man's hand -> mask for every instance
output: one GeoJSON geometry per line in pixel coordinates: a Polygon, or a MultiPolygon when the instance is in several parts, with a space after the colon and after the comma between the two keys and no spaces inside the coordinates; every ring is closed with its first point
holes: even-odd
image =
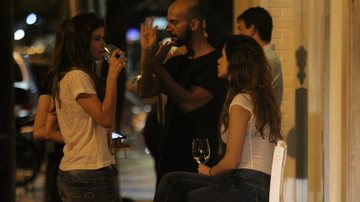
{"type": "Polygon", "coordinates": [[[155,73],[158,69],[156,68],[162,67],[163,64],[165,59],[167,56],[172,46],[174,46],[174,43],[168,42],[164,43],[166,44],[159,43],[159,47],[154,56],[154,67],[155,73]]]}
{"type": "Polygon", "coordinates": [[[144,22],[144,23],[141,24],[140,36],[140,40],[141,48],[143,51],[154,51],[157,49],[158,45],[158,38],[157,36],[158,32],[158,28],[153,26],[154,17],[147,17],[144,22]]]}

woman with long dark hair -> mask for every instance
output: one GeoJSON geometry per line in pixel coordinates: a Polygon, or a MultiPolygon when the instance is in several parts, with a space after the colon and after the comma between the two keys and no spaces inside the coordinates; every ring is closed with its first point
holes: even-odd
{"type": "Polygon", "coordinates": [[[57,180],[59,192],[63,201],[116,201],[120,200],[116,184],[116,177],[117,173],[114,167],[115,159],[109,148],[110,138],[108,131],[112,126],[114,120],[116,105],[117,80],[119,73],[125,67],[126,57],[117,57],[124,54],[119,50],[114,51],[110,59],[108,72],[105,86],[97,75],[95,68],[95,61],[102,60],[104,51],[104,21],[102,17],[94,13],[84,13],[71,18],[66,25],[63,41],[54,51],[54,59],[53,63],[54,75],[52,90],[56,108],[56,113],[59,126],[65,144],[64,149],[64,156],[61,161],[57,180]]]}

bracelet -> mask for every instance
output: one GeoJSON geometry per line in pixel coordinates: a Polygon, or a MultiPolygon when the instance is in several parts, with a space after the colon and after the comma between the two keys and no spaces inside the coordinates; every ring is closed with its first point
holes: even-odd
{"type": "Polygon", "coordinates": [[[212,166],[209,170],[209,176],[213,176],[211,174],[212,166]]]}

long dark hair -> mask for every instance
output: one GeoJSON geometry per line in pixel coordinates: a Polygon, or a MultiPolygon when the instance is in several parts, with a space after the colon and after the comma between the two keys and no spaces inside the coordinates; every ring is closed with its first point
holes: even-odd
{"type": "Polygon", "coordinates": [[[267,124],[270,128],[270,132],[269,141],[273,143],[282,138],[280,131],[281,129],[281,113],[279,107],[276,103],[275,99],[275,95],[272,83],[271,69],[267,61],[262,48],[255,40],[250,37],[242,35],[230,36],[224,46],[228,63],[229,85],[227,97],[224,106],[221,117],[220,124],[226,127],[220,132],[223,133],[228,129],[229,117],[229,107],[234,97],[240,93],[246,93],[250,94],[254,108],[253,112],[256,118],[255,128],[256,128],[263,138],[265,138],[264,130],[267,124]]]}
{"type": "Polygon", "coordinates": [[[99,97],[104,96],[104,86],[100,78],[96,75],[95,68],[95,62],[90,53],[90,47],[93,31],[100,27],[104,27],[104,21],[102,17],[95,13],[84,13],[75,16],[69,20],[64,21],[59,27],[56,33],[55,45],[53,55],[52,68],[54,71],[54,78],[52,88],[53,96],[61,105],[61,101],[59,97],[60,89],[60,82],[67,72],[76,69],[83,71],[90,76],[94,83],[96,91],[99,97]]]}

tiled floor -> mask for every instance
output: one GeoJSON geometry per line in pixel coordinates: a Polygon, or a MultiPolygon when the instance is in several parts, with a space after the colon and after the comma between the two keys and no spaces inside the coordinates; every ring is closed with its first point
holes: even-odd
{"type": "MultiPolygon", "coordinates": [[[[120,192],[123,197],[129,198],[137,202],[148,202],[152,201],[155,188],[155,175],[153,161],[150,155],[145,152],[145,147],[143,143],[141,134],[130,134],[128,137],[128,143],[132,146],[126,149],[127,158],[125,158],[124,151],[120,149],[117,153],[117,166],[119,173],[120,192]]],[[[39,175],[33,183],[25,188],[20,186],[16,190],[16,202],[42,202],[44,196],[45,166],[43,166],[39,175]]]]}

